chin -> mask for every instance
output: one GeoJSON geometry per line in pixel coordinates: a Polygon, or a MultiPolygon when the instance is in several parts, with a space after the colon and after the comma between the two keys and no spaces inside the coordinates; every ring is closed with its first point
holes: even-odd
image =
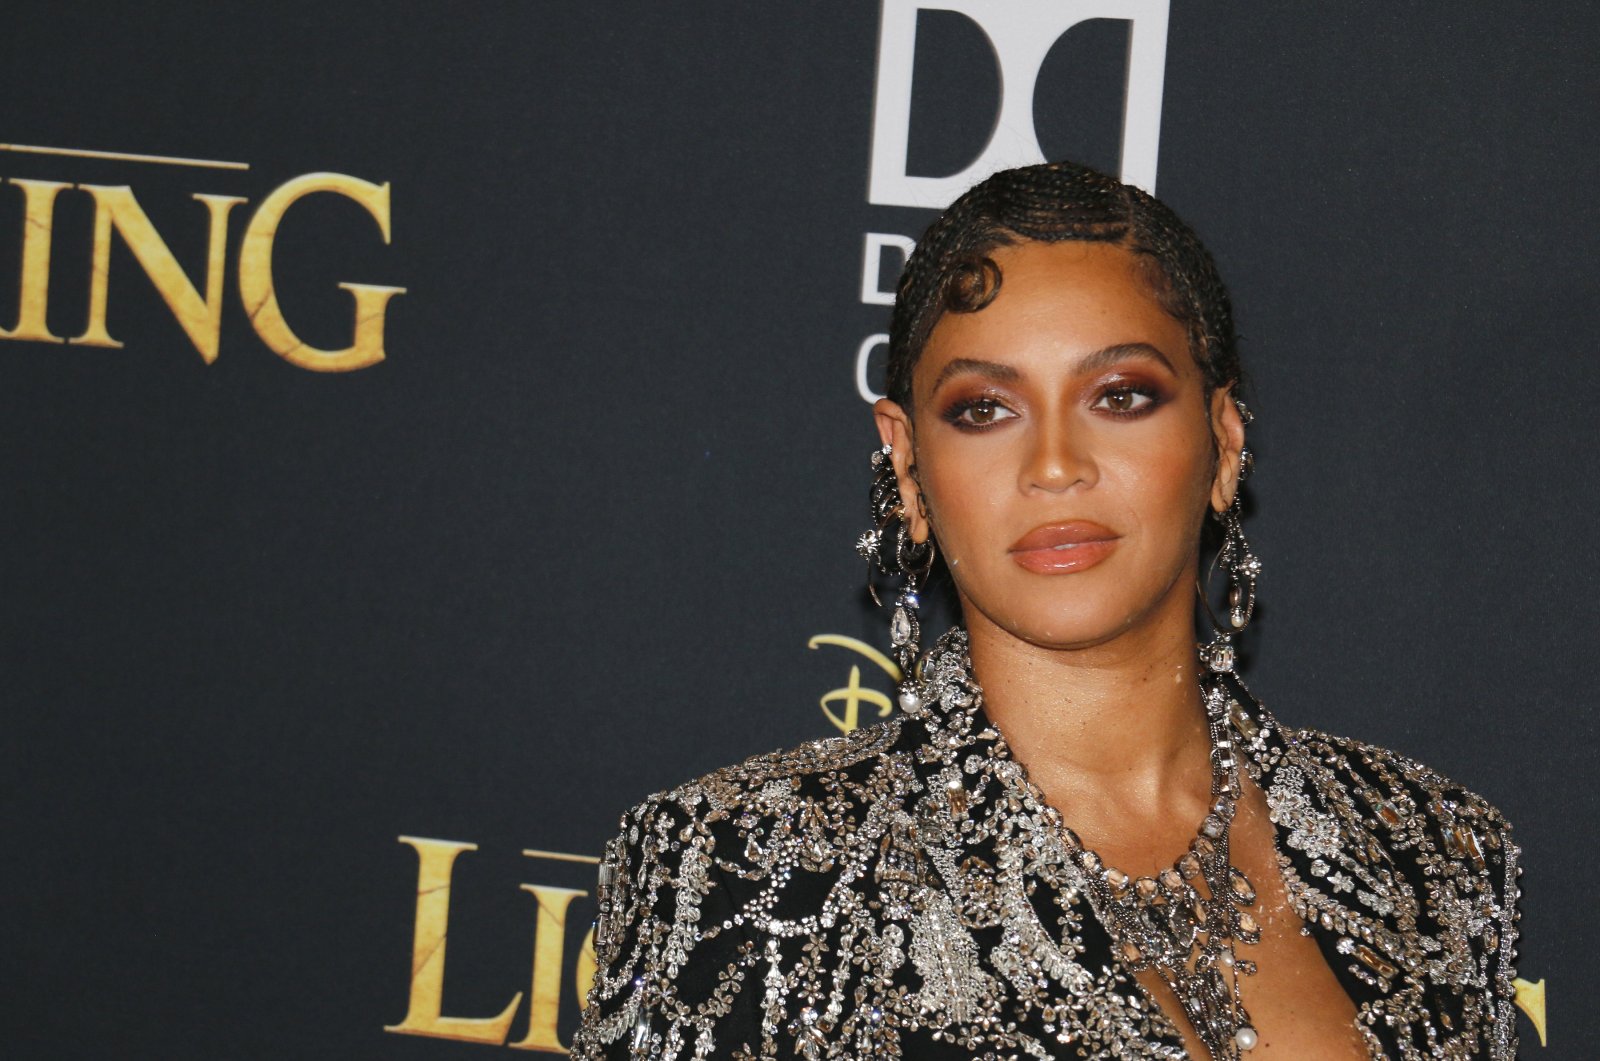
{"type": "Polygon", "coordinates": [[[993,624],[1017,639],[1041,648],[1064,650],[1091,648],[1110,642],[1127,631],[1133,623],[1126,609],[1116,607],[1110,600],[1086,606],[1079,605],[1068,608],[1059,606],[1019,609],[1014,604],[1010,607],[984,611],[985,617],[993,624]]]}
{"type": "Polygon", "coordinates": [[[964,616],[975,619],[978,612],[987,623],[1028,644],[1045,649],[1068,650],[1092,648],[1112,642],[1165,610],[1162,603],[1181,588],[1181,579],[1128,578],[1128,572],[1104,569],[1079,575],[1057,576],[1024,575],[1020,579],[1012,572],[986,582],[989,592],[977,595],[960,594],[964,616]]]}
{"type": "Polygon", "coordinates": [[[1111,642],[1127,630],[1126,622],[1108,626],[1104,624],[1053,625],[1039,628],[1022,627],[1012,632],[1022,640],[1041,648],[1064,651],[1093,648],[1111,642]]]}

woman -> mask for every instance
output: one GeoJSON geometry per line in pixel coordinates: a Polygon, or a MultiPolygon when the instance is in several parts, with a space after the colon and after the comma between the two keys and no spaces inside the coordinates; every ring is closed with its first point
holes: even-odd
{"type": "Polygon", "coordinates": [[[904,673],[898,716],[853,734],[750,760],[649,799],[626,816],[601,868],[598,973],[573,1051],[577,1057],[1030,1058],[1511,1058],[1516,1049],[1512,986],[1519,854],[1497,810],[1416,762],[1379,748],[1278,724],[1235,674],[1232,635],[1250,620],[1259,565],[1240,530],[1240,486],[1251,466],[1229,302],[1208,253],[1175,214],[1141,191],[1073,164],[1003,171],[963,195],[923,236],[900,281],[891,329],[888,397],[874,407],[883,449],[874,456],[873,527],[859,547],[883,572],[904,576],[890,631],[904,673]],[[1194,597],[1207,518],[1221,528],[1219,559],[1231,582],[1224,627],[1197,648],[1194,597]],[[937,550],[955,587],[963,621],[919,659],[916,604],[937,550]]]}

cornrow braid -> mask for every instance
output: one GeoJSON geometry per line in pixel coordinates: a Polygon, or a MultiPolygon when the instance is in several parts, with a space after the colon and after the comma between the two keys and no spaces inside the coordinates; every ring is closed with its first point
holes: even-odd
{"type": "Polygon", "coordinates": [[[1161,304],[1187,330],[1191,352],[1202,372],[1208,399],[1214,389],[1238,384],[1241,375],[1229,297],[1208,251],[1189,227],[1165,204],[1143,191],[1090,168],[1062,161],[999,171],[962,195],[929,227],[910,256],[899,281],[891,319],[887,371],[887,396],[909,410],[912,372],[935,325],[945,312],[976,312],[992,302],[1002,284],[1001,270],[988,254],[997,247],[1031,240],[1045,242],[1076,240],[1115,244],[1136,253],[1161,304]]]}

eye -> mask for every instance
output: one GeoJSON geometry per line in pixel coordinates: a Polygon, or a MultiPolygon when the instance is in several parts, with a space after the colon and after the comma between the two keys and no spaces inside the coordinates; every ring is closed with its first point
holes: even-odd
{"type": "Polygon", "coordinates": [[[945,413],[945,418],[950,422],[960,427],[986,427],[1018,415],[997,400],[989,397],[980,397],[958,403],[945,413]]]}
{"type": "Polygon", "coordinates": [[[1134,415],[1145,411],[1156,402],[1156,397],[1145,388],[1136,386],[1119,386],[1104,390],[1091,408],[1103,409],[1116,415],[1134,415]]]}

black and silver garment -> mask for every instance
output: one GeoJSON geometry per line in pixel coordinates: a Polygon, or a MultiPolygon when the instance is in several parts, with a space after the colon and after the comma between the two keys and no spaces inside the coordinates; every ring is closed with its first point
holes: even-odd
{"type": "MultiPolygon", "coordinates": [[[[959,627],[943,637],[924,662],[917,708],[852,734],[757,757],[651,798],[627,814],[601,865],[596,979],[571,1051],[576,1058],[987,1058],[1186,1058],[1179,1032],[1120,960],[1100,917],[1079,851],[986,717],[959,627]]],[[[1500,813],[1481,799],[1405,756],[1315,731],[1283,728],[1231,675],[1224,675],[1233,739],[1247,771],[1266,796],[1289,898],[1357,1008],[1357,1026],[1375,1059],[1513,1058],[1516,1051],[1513,977],[1520,854],[1500,813]]]]}

